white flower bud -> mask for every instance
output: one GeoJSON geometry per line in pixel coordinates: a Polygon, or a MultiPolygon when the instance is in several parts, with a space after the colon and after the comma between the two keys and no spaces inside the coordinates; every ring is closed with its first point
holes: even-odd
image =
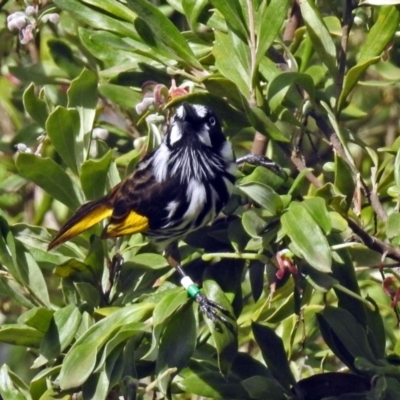
{"type": "Polygon", "coordinates": [[[60,19],[60,18],[59,14],[55,13],[50,13],[52,14],[48,14],[48,19],[51,23],[56,24],[58,24],[60,19]]]}
{"type": "Polygon", "coordinates": [[[9,30],[20,30],[25,27],[28,23],[29,22],[25,14],[21,12],[17,12],[12,14],[7,17],[7,26],[9,30]]]}
{"type": "Polygon", "coordinates": [[[134,149],[139,150],[141,149],[146,140],[146,137],[139,137],[135,139],[134,138],[133,145],[134,149]]]}
{"type": "Polygon", "coordinates": [[[25,12],[27,16],[31,16],[37,14],[38,8],[34,6],[30,5],[31,6],[26,7],[25,12]]]}
{"type": "Polygon", "coordinates": [[[94,128],[92,132],[92,137],[93,139],[97,139],[106,140],[108,137],[109,133],[106,129],[102,128],[94,128]]]}
{"type": "Polygon", "coordinates": [[[165,118],[163,115],[157,114],[151,114],[146,117],[146,122],[150,124],[161,124],[165,122],[165,118]]]}

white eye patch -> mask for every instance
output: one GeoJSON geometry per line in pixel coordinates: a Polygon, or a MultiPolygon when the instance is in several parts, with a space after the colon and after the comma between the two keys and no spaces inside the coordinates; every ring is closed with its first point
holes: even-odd
{"type": "Polygon", "coordinates": [[[193,107],[195,111],[199,118],[204,118],[207,114],[207,108],[205,106],[201,105],[194,105],[191,107],[193,107]]]}

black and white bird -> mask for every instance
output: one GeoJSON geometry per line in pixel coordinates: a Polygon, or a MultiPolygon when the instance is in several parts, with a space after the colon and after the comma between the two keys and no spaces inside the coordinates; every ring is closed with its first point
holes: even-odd
{"type": "MultiPolygon", "coordinates": [[[[107,195],[97,200],[83,204],[63,227],[49,245],[51,249],[67,241],[105,219],[109,219],[102,233],[102,238],[112,238],[141,232],[148,237],[169,256],[176,250],[176,243],[189,233],[213,221],[227,203],[235,181],[236,163],[231,143],[226,140],[217,117],[209,107],[184,103],[177,108],[163,142],[143,159],[129,176],[112,189],[107,195]]],[[[175,266],[182,278],[182,283],[189,293],[199,304],[201,309],[211,319],[226,319],[217,313],[215,309],[224,310],[221,306],[205,298],[181,268],[178,259],[175,266]]]]}

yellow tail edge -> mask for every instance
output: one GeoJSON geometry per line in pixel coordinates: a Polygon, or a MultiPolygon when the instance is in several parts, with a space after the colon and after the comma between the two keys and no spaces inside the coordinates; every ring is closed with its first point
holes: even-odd
{"type": "Polygon", "coordinates": [[[82,205],[64,226],[63,225],[55,238],[48,244],[48,251],[62,244],[71,239],[112,215],[112,208],[103,203],[104,199],[103,199],[82,205]]]}

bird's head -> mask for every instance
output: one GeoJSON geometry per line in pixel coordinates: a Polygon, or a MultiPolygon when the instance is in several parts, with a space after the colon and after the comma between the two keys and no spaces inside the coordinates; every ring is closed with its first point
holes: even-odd
{"type": "Polygon", "coordinates": [[[176,146],[189,145],[203,145],[214,149],[218,151],[226,140],[221,128],[220,122],[214,112],[207,106],[195,104],[191,104],[184,102],[177,108],[168,133],[166,139],[167,145],[172,148],[176,146]]]}

